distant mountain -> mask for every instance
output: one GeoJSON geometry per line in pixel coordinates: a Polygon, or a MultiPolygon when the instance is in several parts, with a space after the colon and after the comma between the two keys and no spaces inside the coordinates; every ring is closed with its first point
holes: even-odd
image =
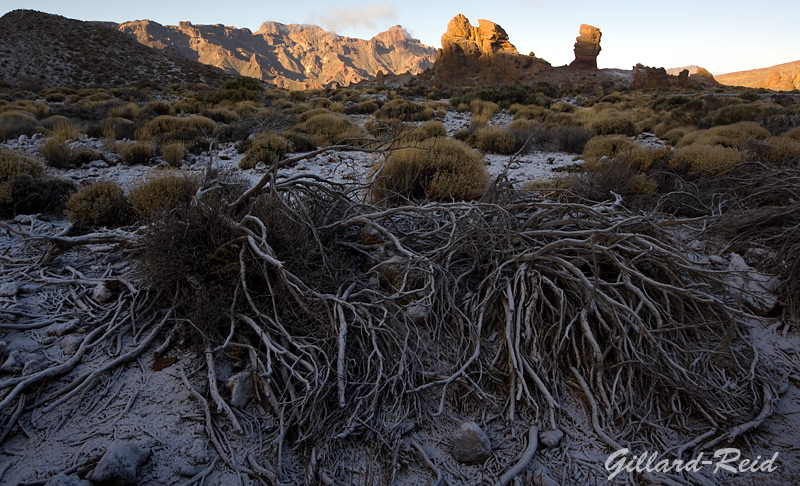
{"type": "Polygon", "coordinates": [[[136,42],[126,35],[97,22],[85,22],[31,10],[14,10],[0,18],[0,81],[11,85],[28,89],[38,89],[55,86],[121,86],[148,83],[164,86],[179,82],[216,84],[229,76],[221,70],[190,61],[173,50],[158,50],[150,49],[136,42]]]}
{"type": "Polygon", "coordinates": [[[296,89],[318,88],[337,83],[342,86],[373,79],[380,70],[385,74],[419,73],[431,66],[436,56],[436,50],[421,43],[400,26],[396,26],[368,40],[340,36],[313,25],[284,24],[268,21],[255,33],[246,28],[239,29],[220,25],[194,25],[189,22],[180,22],[178,26],[165,26],[149,20],[139,20],[119,25],[119,30],[132,36],[142,44],[159,49],[172,47],[187,58],[232,72],[269,81],[279,86],[296,89]]]}
{"type": "Polygon", "coordinates": [[[731,86],[740,86],[754,88],[763,88],[781,91],[788,91],[800,89],[800,60],[765,68],[750,70],[718,75],[715,77],[719,83],[731,86]]]}

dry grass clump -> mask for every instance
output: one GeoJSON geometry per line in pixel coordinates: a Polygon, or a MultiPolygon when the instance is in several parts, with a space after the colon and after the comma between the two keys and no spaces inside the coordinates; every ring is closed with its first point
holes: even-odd
{"type": "Polygon", "coordinates": [[[693,171],[704,172],[710,174],[715,174],[740,163],[744,160],[743,154],[737,149],[719,145],[701,145],[696,145],[684,146],[677,148],[673,153],[669,164],[672,168],[685,170],[687,168],[693,171]]]}
{"type": "Polygon", "coordinates": [[[676,146],[680,141],[689,131],[684,128],[673,128],[668,130],[661,135],[655,134],[664,140],[668,140],[671,144],[671,145],[676,146]]]}
{"type": "Polygon", "coordinates": [[[321,113],[311,117],[298,127],[308,134],[319,147],[342,144],[353,144],[358,142],[365,134],[364,130],[351,121],[348,117],[341,115],[329,113],[321,113]]]}
{"type": "Polygon", "coordinates": [[[35,116],[28,112],[16,109],[0,113],[0,140],[3,141],[19,137],[22,135],[30,136],[40,131],[41,128],[35,116]]]}
{"type": "Polygon", "coordinates": [[[0,148],[0,214],[7,216],[29,213],[57,213],[63,211],[66,200],[75,189],[74,184],[64,179],[43,176],[44,168],[30,157],[0,148]]]}
{"type": "Polygon", "coordinates": [[[145,118],[162,116],[175,114],[172,107],[169,103],[162,101],[153,101],[148,103],[141,109],[139,113],[139,117],[145,118]]]}
{"type": "Polygon", "coordinates": [[[629,136],[633,136],[638,133],[636,123],[630,118],[623,116],[614,116],[593,121],[590,125],[591,130],[597,135],[612,135],[617,134],[629,136]]]}
{"type": "Polygon", "coordinates": [[[397,121],[393,123],[389,123],[388,126],[381,126],[377,124],[371,124],[375,132],[370,132],[377,137],[390,138],[395,134],[399,133],[403,141],[411,143],[416,142],[420,142],[427,139],[439,137],[446,137],[446,129],[443,123],[437,120],[431,120],[417,127],[409,127],[401,122],[397,121]]]}
{"type": "Polygon", "coordinates": [[[800,140],[796,140],[792,138],[783,136],[770,137],[763,141],[766,150],[761,153],[761,160],[768,163],[778,164],[790,161],[794,161],[800,159],[800,140]]]}
{"type": "Polygon", "coordinates": [[[115,106],[109,109],[108,114],[109,117],[118,118],[123,118],[129,120],[134,120],[139,117],[141,110],[139,106],[133,103],[126,103],[124,104],[115,106]]]}
{"type": "Polygon", "coordinates": [[[615,157],[625,161],[633,168],[640,171],[645,171],[652,166],[661,166],[665,167],[671,158],[673,151],[666,147],[661,147],[636,144],[629,148],[617,153],[615,157]]]}
{"type": "Polygon", "coordinates": [[[229,109],[223,108],[211,108],[202,110],[200,114],[205,117],[210,119],[216,122],[223,123],[231,123],[237,121],[241,119],[241,115],[235,111],[229,109]]]}
{"type": "Polygon", "coordinates": [[[100,129],[102,137],[107,141],[112,141],[126,139],[133,139],[135,132],[135,123],[125,118],[117,117],[110,117],[100,121],[100,129]]]}
{"type": "Polygon", "coordinates": [[[730,125],[735,123],[755,120],[761,115],[766,112],[780,109],[777,105],[760,101],[752,103],[737,104],[721,107],[711,112],[700,121],[700,126],[707,127],[711,127],[723,125],[730,125]]]}
{"type": "Polygon", "coordinates": [[[396,98],[382,105],[375,115],[377,119],[397,119],[403,121],[420,121],[431,120],[435,114],[435,110],[420,103],[405,100],[401,98],[396,98]]]}
{"type": "Polygon", "coordinates": [[[135,213],[140,220],[146,222],[151,220],[154,216],[188,202],[194,197],[200,184],[199,180],[195,177],[172,173],[168,173],[153,177],[131,189],[128,199],[135,213]]]}
{"type": "Polygon", "coordinates": [[[151,142],[128,142],[117,144],[117,149],[121,157],[122,162],[127,165],[147,165],[157,154],[156,145],[151,142]]]}
{"type": "Polygon", "coordinates": [[[551,114],[548,109],[537,105],[521,106],[512,105],[512,106],[509,110],[514,116],[515,120],[534,120],[542,122],[549,118],[551,114]]]}
{"type": "Polygon", "coordinates": [[[426,200],[445,201],[475,199],[488,184],[488,173],[481,155],[459,141],[448,139],[435,138],[426,140],[417,147],[400,149],[392,153],[384,164],[375,166],[374,181],[372,188],[372,199],[382,204],[393,205],[408,201],[422,201],[426,200]]]}
{"type": "Polygon", "coordinates": [[[188,143],[192,143],[202,136],[210,136],[217,128],[217,124],[212,120],[203,116],[176,117],[168,115],[161,115],[137,129],[135,135],[138,140],[148,140],[163,143],[171,141],[183,141],[188,143]]]}
{"type": "Polygon", "coordinates": [[[509,155],[515,153],[519,148],[516,138],[501,128],[490,126],[483,126],[474,131],[474,146],[483,152],[488,153],[493,153],[505,155],[509,155]]]}
{"type": "Polygon", "coordinates": [[[308,134],[292,130],[282,132],[282,136],[289,142],[288,151],[295,153],[298,152],[310,152],[317,148],[317,145],[312,137],[308,134]]]}
{"type": "Polygon", "coordinates": [[[475,98],[470,102],[469,107],[472,114],[470,120],[471,127],[478,127],[485,126],[490,121],[492,117],[499,109],[498,104],[488,101],[475,98]]]}
{"type": "Polygon", "coordinates": [[[591,164],[599,162],[602,157],[615,158],[619,154],[630,150],[635,146],[635,142],[627,137],[619,135],[605,135],[591,138],[585,145],[583,152],[582,157],[587,164],[591,164]]]}
{"type": "Polygon", "coordinates": [[[66,204],[66,212],[69,219],[78,226],[85,227],[99,226],[116,227],[130,223],[132,219],[130,206],[121,188],[117,183],[108,181],[99,181],[83,187],[70,197],[66,204]]]}
{"type": "Polygon", "coordinates": [[[43,174],[44,168],[38,163],[26,155],[19,154],[4,148],[0,148],[0,183],[4,182],[14,177],[24,175],[28,175],[32,177],[38,177],[43,174]]]}
{"type": "Polygon", "coordinates": [[[683,147],[691,145],[719,145],[725,147],[736,148],[740,148],[749,140],[763,140],[770,136],[769,132],[758,124],[750,121],[736,123],[729,125],[716,126],[708,129],[695,131],[684,135],[677,144],[678,147],[683,147]]]}
{"type": "Polygon", "coordinates": [[[53,125],[50,135],[52,139],[60,141],[77,140],[82,132],[81,127],[71,121],[66,120],[62,121],[59,121],[53,125]]]}
{"type": "Polygon", "coordinates": [[[554,126],[549,130],[551,135],[551,144],[549,148],[554,151],[576,154],[583,152],[587,143],[594,136],[592,132],[580,126],[554,126]]]}
{"type": "Polygon", "coordinates": [[[169,166],[177,168],[181,166],[187,152],[184,144],[180,142],[172,142],[163,146],[161,150],[162,152],[162,156],[169,166]]]}
{"type": "Polygon", "coordinates": [[[49,166],[60,169],[66,169],[74,166],[72,150],[66,142],[53,138],[49,138],[39,149],[39,153],[47,162],[49,166]]]}
{"type": "Polygon", "coordinates": [[[206,106],[202,101],[192,98],[182,98],[172,103],[172,107],[175,113],[180,114],[199,114],[206,106]]]}
{"type": "Polygon", "coordinates": [[[260,161],[269,167],[282,159],[289,149],[289,141],[284,137],[274,133],[261,133],[256,136],[246,153],[239,163],[239,168],[244,169],[253,169],[260,161]]]}
{"type": "Polygon", "coordinates": [[[360,101],[362,102],[348,104],[344,107],[343,112],[349,115],[366,115],[375,113],[379,108],[378,104],[372,100],[360,101]]]}
{"type": "Polygon", "coordinates": [[[783,137],[789,138],[798,141],[800,141],[800,126],[790,129],[782,134],[783,137]]]}

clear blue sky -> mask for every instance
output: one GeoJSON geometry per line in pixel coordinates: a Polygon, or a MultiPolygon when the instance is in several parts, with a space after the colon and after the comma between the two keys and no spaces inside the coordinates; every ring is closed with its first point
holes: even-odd
{"type": "Polygon", "coordinates": [[[800,30],[796,27],[800,14],[800,0],[727,1],[673,0],[663,2],[579,0],[464,0],[459,2],[406,0],[393,2],[377,0],[298,1],[232,0],[227,1],[139,0],[120,2],[91,0],[76,2],[49,0],[0,0],[0,14],[19,8],[34,9],[82,20],[103,20],[119,22],[142,19],[173,25],[184,19],[197,24],[222,24],[256,30],[266,19],[286,23],[315,23],[342,35],[369,38],[393,25],[401,24],[424,43],[437,47],[450,19],[458,13],[464,13],[475,26],[480,17],[497,22],[508,32],[511,42],[524,54],[531,52],[557,66],[571,62],[573,45],[581,22],[600,27],[603,34],[598,66],[630,69],[636,62],[666,68],[697,64],[717,73],[764,67],[800,59],[800,30]]]}

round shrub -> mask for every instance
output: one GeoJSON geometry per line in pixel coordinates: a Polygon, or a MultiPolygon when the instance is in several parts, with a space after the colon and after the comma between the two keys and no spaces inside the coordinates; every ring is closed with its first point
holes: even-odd
{"type": "Polygon", "coordinates": [[[5,181],[0,183],[0,215],[11,216],[18,214],[47,213],[55,214],[63,212],[66,200],[75,192],[75,185],[70,181],[62,178],[33,176],[29,174],[23,174],[10,177],[5,181]]]}
{"type": "Polygon", "coordinates": [[[682,147],[692,145],[719,145],[725,147],[736,148],[740,148],[750,139],[763,140],[770,136],[769,132],[755,122],[739,122],[729,125],[716,126],[708,129],[695,131],[687,134],[678,142],[677,146],[682,147]]]}
{"type": "Polygon", "coordinates": [[[154,177],[134,187],[130,192],[128,199],[137,217],[142,221],[147,221],[161,212],[170,210],[180,204],[187,203],[194,197],[200,184],[198,178],[169,173],[154,177]]]}
{"type": "Polygon", "coordinates": [[[70,168],[74,166],[73,159],[73,155],[72,151],[67,143],[61,140],[54,138],[50,138],[40,147],[39,152],[42,157],[47,161],[48,165],[55,168],[64,169],[70,168]]]}
{"type": "Polygon", "coordinates": [[[122,162],[127,165],[144,165],[149,163],[151,159],[156,156],[156,149],[155,144],[148,142],[130,142],[128,143],[122,143],[118,145],[118,149],[122,162]]]}
{"type": "Polygon", "coordinates": [[[351,143],[356,139],[361,138],[364,134],[363,129],[355,124],[347,117],[330,113],[322,113],[311,117],[300,126],[312,139],[318,147],[322,147],[344,143],[351,143]]]}
{"type": "Polygon", "coordinates": [[[597,120],[591,123],[591,130],[597,135],[612,135],[617,134],[631,136],[636,135],[637,131],[636,124],[631,119],[624,117],[614,117],[597,120]]]}
{"type": "Polygon", "coordinates": [[[505,155],[509,155],[515,153],[518,147],[515,138],[505,131],[499,128],[491,126],[483,126],[474,133],[475,147],[483,152],[500,154],[505,155]]]}
{"type": "Polygon", "coordinates": [[[740,164],[743,160],[743,155],[739,150],[732,148],[716,145],[692,145],[678,148],[674,151],[670,163],[671,167],[679,169],[689,169],[693,171],[708,172],[712,174],[716,174],[733,165],[740,164]]]}
{"type": "Polygon", "coordinates": [[[162,156],[170,167],[180,167],[186,155],[186,148],[181,142],[172,142],[162,146],[162,156]]]}
{"type": "Polygon", "coordinates": [[[100,226],[115,227],[129,223],[131,219],[130,207],[120,186],[114,182],[100,181],[83,187],[70,197],[66,204],[66,212],[69,219],[78,226],[100,226]]]}
{"type": "Polygon", "coordinates": [[[620,135],[606,135],[591,138],[585,145],[582,157],[587,164],[596,163],[603,157],[614,158],[619,154],[625,151],[631,150],[635,146],[635,142],[628,138],[620,135]]]}
{"type": "Polygon", "coordinates": [[[38,163],[26,155],[19,154],[4,148],[0,148],[0,183],[4,182],[16,176],[27,175],[33,177],[40,177],[45,169],[38,163]]]}
{"type": "Polygon", "coordinates": [[[288,151],[293,153],[302,152],[309,152],[315,150],[317,147],[312,137],[304,133],[293,131],[283,132],[283,137],[286,138],[289,143],[288,151]]]}
{"type": "Polygon", "coordinates": [[[20,137],[22,135],[30,136],[42,129],[39,125],[35,116],[25,111],[17,110],[13,110],[0,113],[0,140],[4,141],[7,140],[20,137]]]}
{"type": "Polygon", "coordinates": [[[592,132],[580,126],[568,126],[556,126],[549,130],[552,142],[549,146],[550,150],[575,154],[582,153],[588,141],[594,136],[592,132]]]}
{"type": "Polygon", "coordinates": [[[102,137],[108,140],[134,139],[135,123],[125,118],[117,117],[110,117],[103,120],[100,124],[100,130],[102,137]]]}
{"type": "Polygon", "coordinates": [[[382,169],[377,165],[372,188],[372,197],[377,202],[393,205],[409,201],[433,200],[444,201],[474,199],[486,187],[489,177],[483,159],[480,154],[461,142],[450,139],[434,138],[423,141],[419,147],[399,149],[390,155],[382,169]]]}
{"type": "Polygon", "coordinates": [[[282,136],[272,133],[264,133],[257,136],[238,165],[242,169],[252,169],[260,162],[265,163],[268,167],[281,160],[285,155],[289,146],[289,142],[282,136]]]}

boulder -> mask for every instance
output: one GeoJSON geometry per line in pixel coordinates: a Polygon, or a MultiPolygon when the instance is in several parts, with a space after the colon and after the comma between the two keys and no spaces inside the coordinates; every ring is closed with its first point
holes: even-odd
{"type": "Polygon", "coordinates": [[[472,422],[465,422],[460,427],[453,435],[453,447],[452,454],[454,459],[459,462],[466,464],[479,464],[484,462],[491,454],[491,444],[489,439],[485,432],[476,424],[472,422]]]}
{"type": "Polygon", "coordinates": [[[570,65],[571,67],[587,69],[597,69],[597,57],[601,51],[600,42],[602,34],[599,28],[585,24],[581,24],[574,48],[575,59],[570,65]]]}
{"type": "Polygon", "coordinates": [[[93,484],[127,486],[136,484],[137,471],[147,460],[151,451],[137,444],[128,442],[119,442],[112,445],[105,453],[100,460],[89,478],[93,484]]]}
{"type": "Polygon", "coordinates": [[[670,86],[670,80],[665,67],[657,68],[645,66],[639,63],[633,67],[634,77],[632,87],[637,90],[664,88],[670,86]]]}

